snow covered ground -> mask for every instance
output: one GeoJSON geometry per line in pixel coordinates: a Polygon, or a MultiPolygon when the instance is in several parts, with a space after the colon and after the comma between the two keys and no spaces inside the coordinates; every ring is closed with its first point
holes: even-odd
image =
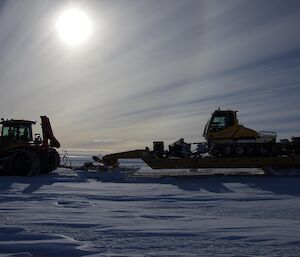
{"type": "MultiPolygon", "coordinates": [[[[100,177],[96,172],[77,172],[61,168],[51,174],[35,177],[0,177],[0,256],[119,256],[165,256],[296,256],[300,256],[300,177],[226,176],[179,178],[123,178],[111,176],[100,177]]],[[[76,158],[76,163],[84,162],[84,158],[76,158]]]]}

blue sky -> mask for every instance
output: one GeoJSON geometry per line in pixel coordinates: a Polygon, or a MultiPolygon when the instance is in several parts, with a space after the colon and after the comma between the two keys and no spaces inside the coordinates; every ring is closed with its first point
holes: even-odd
{"type": "Polygon", "coordinates": [[[251,1],[237,0],[216,1],[146,0],[92,1],[65,1],[28,0],[24,1],[0,1],[0,101],[1,115],[5,118],[15,118],[38,119],[43,113],[50,117],[55,134],[65,148],[107,152],[140,148],[152,144],[152,140],[164,140],[169,143],[183,136],[188,141],[198,142],[203,140],[202,133],[205,123],[213,111],[219,107],[239,110],[239,119],[244,125],[257,130],[277,131],[280,138],[299,135],[300,115],[300,1],[251,1]],[[55,29],[55,23],[60,12],[71,5],[79,7],[89,15],[93,25],[93,30],[90,40],[77,47],[69,47],[61,41],[55,29]]]}

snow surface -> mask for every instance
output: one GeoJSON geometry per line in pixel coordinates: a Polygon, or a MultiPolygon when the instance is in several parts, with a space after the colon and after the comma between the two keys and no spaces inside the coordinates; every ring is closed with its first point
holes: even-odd
{"type": "MultiPolygon", "coordinates": [[[[0,256],[7,256],[118,256],[165,256],[300,256],[300,177],[231,176],[150,178],[134,177],[126,178],[112,174],[103,176],[95,172],[74,171],[60,168],[51,174],[35,177],[1,177],[0,188],[0,256]]],[[[74,157],[77,164],[85,160],[74,157]]]]}

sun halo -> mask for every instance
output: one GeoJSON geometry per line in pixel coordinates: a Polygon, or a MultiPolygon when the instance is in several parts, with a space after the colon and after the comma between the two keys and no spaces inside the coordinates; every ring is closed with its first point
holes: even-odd
{"type": "Polygon", "coordinates": [[[62,40],[69,45],[73,46],[77,46],[88,40],[91,35],[92,31],[92,25],[91,21],[86,12],[77,8],[73,7],[65,10],[61,13],[56,22],[56,28],[59,35],[62,40]]]}

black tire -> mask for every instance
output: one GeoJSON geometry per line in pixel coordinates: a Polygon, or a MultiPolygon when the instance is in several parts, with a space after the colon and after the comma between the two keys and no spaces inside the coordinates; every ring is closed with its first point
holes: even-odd
{"type": "Polygon", "coordinates": [[[38,155],[33,151],[29,149],[21,148],[23,149],[18,149],[11,152],[10,158],[8,162],[8,165],[9,175],[18,176],[33,176],[38,174],[40,170],[40,161],[38,155]]]}
{"type": "Polygon", "coordinates": [[[60,164],[60,158],[59,153],[54,149],[52,149],[48,151],[50,152],[45,153],[46,156],[43,156],[42,159],[43,160],[41,165],[41,169],[40,173],[43,174],[47,174],[57,169],[60,164]]]}
{"type": "Polygon", "coordinates": [[[282,152],[282,146],[279,144],[275,144],[274,146],[273,144],[272,150],[272,154],[275,156],[277,156],[281,154],[282,152]]]}
{"type": "Polygon", "coordinates": [[[256,155],[256,151],[255,147],[251,146],[247,147],[246,150],[247,156],[255,156],[256,155]]]}
{"type": "Polygon", "coordinates": [[[270,155],[270,151],[271,153],[269,146],[265,145],[263,145],[259,147],[259,152],[260,156],[266,156],[270,155]]]}
{"type": "Polygon", "coordinates": [[[215,147],[216,148],[212,148],[211,151],[211,155],[215,157],[217,157],[220,153],[219,149],[215,147]]]}
{"type": "Polygon", "coordinates": [[[236,155],[240,156],[244,154],[245,152],[245,150],[243,146],[239,145],[237,147],[236,145],[235,151],[236,155]]]}
{"type": "Polygon", "coordinates": [[[232,147],[228,145],[229,146],[225,146],[223,150],[223,154],[226,156],[230,156],[232,153],[232,147]]]}

